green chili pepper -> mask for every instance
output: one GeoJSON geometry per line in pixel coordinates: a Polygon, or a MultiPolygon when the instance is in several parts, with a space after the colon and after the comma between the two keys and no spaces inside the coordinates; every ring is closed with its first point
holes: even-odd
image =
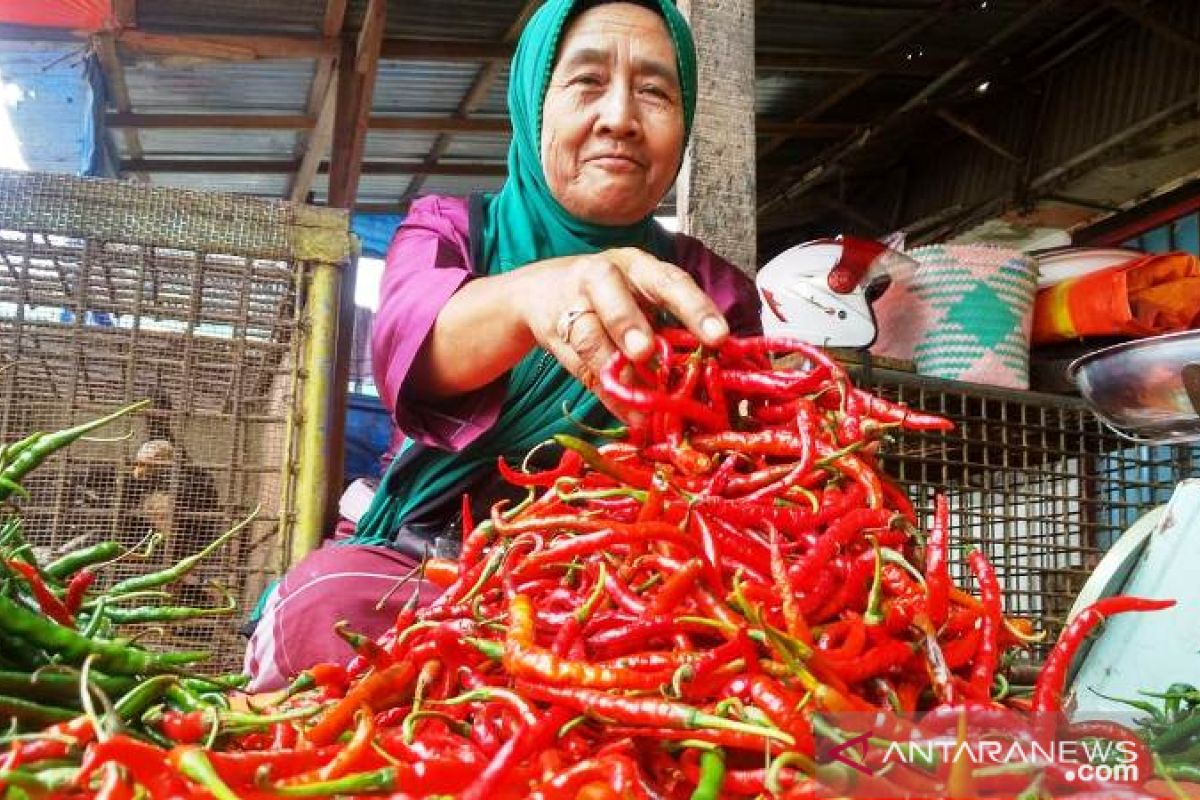
{"type": "Polygon", "coordinates": [[[80,664],[88,655],[95,655],[95,667],[109,673],[126,674],[153,674],[172,671],[207,658],[208,653],[194,652],[152,653],[106,640],[90,639],[76,631],[53,622],[40,615],[26,609],[8,598],[0,597],[0,628],[8,633],[59,656],[66,662],[80,664]]]}
{"type": "Polygon", "coordinates": [[[187,747],[172,752],[171,757],[172,765],[188,778],[200,785],[217,800],[239,800],[238,795],[230,789],[219,776],[202,748],[196,747],[187,747]]]}
{"type": "Polygon", "coordinates": [[[93,431],[127,414],[148,406],[152,401],[144,400],[118,410],[104,417],[64,430],[48,434],[36,433],[9,447],[6,453],[7,462],[0,471],[0,502],[15,493],[25,495],[25,491],[20,485],[21,480],[53,453],[73,443],[93,431]]]}
{"type": "Polygon", "coordinates": [[[169,622],[177,622],[210,617],[228,616],[234,613],[237,607],[236,599],[226,590],[226,602],[223,606],[206,607],[162,606],[158,607],[146,606],[130,609],[110,608],[104,613],[115,625],[169,622]]]}
{"type": "Polygon", "coordinates": [[[44,727],[48,725],[73,719],[79,715],[77,710],[41,704],[36,702],[14,697],[0,695],[0,720],[10,720],[14,719],[20,722],[44,727]]]}
{"type": "MultiPolygon", "coordinates": [[[[14,671],[0,671],[0,693],[38,699],[71,700],[78,698],[79,688],[79,675],[45,671],[38,673],[14,671]]],[[[137,683],[132,678],[107,676],[92,672],[90,676],[92,684],[107,694],[113,695],[127,691],[137,683]]]]}
{"type": "Polygon", "coordinates": [[[114,710],[123,721],[127,722],[140,715],[155,702],[157,701],[177,683],[177,678],[172,675],[158,675],[144,681],[121,697],[114,705],[114,710]]]}
{"type": "Polygon", "coordinates": [[[107,591],[110,596],[153,588],[173,582],[186,575],[203,559],[219,548],[250,523],[257,515],[258,511],[256,508],[253,513],[207,545],[201,550],[179,561],[171,567],[155,572],[129,578],[115,584],[107,591]]]}
{"type": "Polygon", "coordinates": [[[122,552],[122,548],[119,543],[112,541],[106,541],[65,554],[45,567],[42,571],[55,580],[64,580],[80,570],[118,557],[122,552]]]}
{"type": "Polygon", "coordinates": [[[698,783],[691,795],[691,800],[719,800],[726,773],[726,768],[724,754],[720,749],[706,749],[700,753],[700,771],[698,783]]]}
{"type": "Polygon", "coordinates": [[[369,772],[352,774],[333,780],[286,786],[275,786],[270,790],[281,796],[300,797],[317,797],[391,791],[395,783],[396,773],[394,768],[388,767],[369,772]]]}
{"type": "Polygon", "coordinates": [[[1182,718],[1166,729],[1160,734],[1150,741],[1150,747],[1157,752],[1163,752],[1179,745],[1188,743],[1195,737],[1200,736],[1200,712],[1190,716],[1182,718]]]}

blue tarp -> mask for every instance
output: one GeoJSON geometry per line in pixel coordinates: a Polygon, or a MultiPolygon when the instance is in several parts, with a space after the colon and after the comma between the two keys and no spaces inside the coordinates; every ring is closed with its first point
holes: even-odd
{"type": "Polygon", "coordinates": [[[0,50],[0,78],[3,82],[8,115],[19,143],[22,157],[30,170],[88,175],[112,175],[112,160],[96,121],[103,112],[102,84],[92,56],[85,56],[85,49],[78,43],[7,42],[0,50]]]}
{"type": "Polygon", "coordinates": [[[1184,251],[1200,257],[1200,214],[1191,213],[1146,232],[1124,244],[1127,246],[1147,252],[1160,253],[1175,251],[1184,251]]]}
{"type": "Polygon", "coordinates": [[[352,232],[362,241],[362,255],[375,258],[383,258],[393,235],[403,219],[403,215],[395,214],[369,213],[357,213],[352,215],[351,224],[352,232]]]}

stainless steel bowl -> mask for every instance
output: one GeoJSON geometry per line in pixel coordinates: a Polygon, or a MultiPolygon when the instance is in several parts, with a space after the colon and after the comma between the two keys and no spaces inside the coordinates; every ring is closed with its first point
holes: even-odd
{"type": "Polygon", "coordinates": [[[1075,381],[1083,397],[1103,420],[1118,433],[1132,440],[1147,443],[1172,443],[1200,440],[1200,329],[1126,342],[1099,350],[1077,359],[1069,368],[1068,373],[1075,381]]]}

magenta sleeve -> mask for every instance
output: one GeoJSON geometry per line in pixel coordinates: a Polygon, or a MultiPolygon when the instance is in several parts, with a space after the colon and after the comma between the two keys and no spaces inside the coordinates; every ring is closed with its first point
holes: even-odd
{"type": "Polygon", "coordinates": [[[426,197],[413,204],[409,214],[397,232],[389,248],[380,289],[380,302],[372,334],[372,359],[381,401],[394,415],[398,428],[408,437],[431,446],[458,452],[495,424],[505,393],[504,379],[457,398],[432,405],[412,400],[408,384],[410,370],[444,305],[471,276],[465,204],[453,198],[426,197]]]}
{"type": "Polygon", "coordinates": [[[760,304],[754,282],[734,266],[693,237],[683,234],[676,234],[676,253],[678,265],[690,273],[700,287],[713,301],[726,318],[732,333],[736,336],[748,336],[761,334],[760,304]]]}

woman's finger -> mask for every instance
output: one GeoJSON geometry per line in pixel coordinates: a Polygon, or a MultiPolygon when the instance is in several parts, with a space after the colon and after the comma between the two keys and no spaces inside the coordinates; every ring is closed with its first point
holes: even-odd
{"type": "Polygon", "coordinates": [[[616,348],[597,311],[589,311],[578,318],[570,330],[565,342],[581,361],[580,374],[588,376],[592,383],[584,382],[589,388],[594,390],[595,379],[599,376],[601,370],[615,352],[616,348]]]}
{"type": "MultiPolygon", "coordinates": [[[[605,344],[616,344],[630,359],[639,361],[650,356],[653,350],[652,339],[653,329],[639,305],[623,270],[607,258],[602,255],[589,259],[583,269],[582,288],[597,316],[597,320],[605,335],[605,344]]],[[[601,368],[613,351],[613,347],[609,345],[601,354],[602,360],[593,362],[597,370],[601,368]]]]}
{"type": "Polygon", "coordinates": [[[674,265],[661,261],[642,251],[632,248],[624,248],[609,252],[622,266],[631,286],[650,303],[666,310],[707,345],[716,346],[729,334],[728,324],[714,303],[685,271],[674,265]]]}

